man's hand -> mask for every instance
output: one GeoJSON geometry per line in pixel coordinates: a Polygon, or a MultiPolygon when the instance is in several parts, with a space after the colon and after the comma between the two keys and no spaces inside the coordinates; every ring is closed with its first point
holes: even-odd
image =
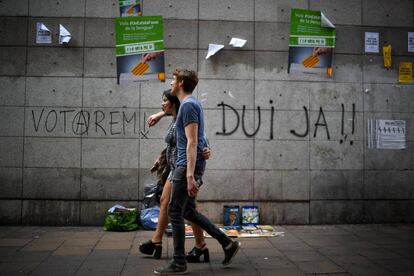
{"type": "Polygon", "coordinates": [[[191,197],[195,197],[197,195],[198,189],[196,182],[194,178],[195,177],[187,177],[187,187],[188,195],[191,197]]]}
{"type": "Polygon", "coordinates": [[[164,111],[160,111],[162,112],[159,112],[155,114],[150,115],[147,119],[147,123],[149,127],[151,127],[158,123],[163,116],[165,116],[165,112],[164,111]]]}
{"type": "Polygon", "coordinates": [[[323,47],[315,47],[313,50],[313,54],[316,55],[323,55],[332,53],[333,48],[323,47]]]}
{"type": "Polygon", "coordinates": [[[142,54],[141,63],[145,63],[147,62],[155,59],[163,53],[161,52],[157,52],[153,53],[147,53],[143,55],[142,54]]]}
{"type": "Polygon", "coordinates": [[[211,152],[209,148],[207,147],[205,148],[203,148],[202,155],[205,160],[208,160],[210,158],[211,152]]]}

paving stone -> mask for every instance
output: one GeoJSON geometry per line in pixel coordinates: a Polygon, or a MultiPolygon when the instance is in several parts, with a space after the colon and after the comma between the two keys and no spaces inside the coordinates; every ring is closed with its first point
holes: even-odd
{"type": "Polygon", "coordinates": [[[95,248],[99,250],[103,250],[108,249],[108,250],[119,249],[129,249],[131,245],[131,242],[127,241],[100,241],[96,246],[95,248]]]}
{"type": "Polygon", "coordinates": [[[102,260],[100,261],[111,259],[123,259],[127,257],[128,255],[128,250],[120,250],[116,249],[112,250],[103,250],[97,249],[96,246],[94,251],[88,256],[88,260],[94,260],[92,261],[98,260],[102,260]]]}
{"type": "Polygon", "coordinates": [[[283,256],[283,255],[280,251],[275,248],[244,248],[244,245],[242,240],[242,250],[244,254],[248,257],[261,257],[265,258],[266,257],[283,256]]]}
{"type": "Polygon", "coordinates": [[[39,263],[41,262],[49,256],[50,256],[52,252],[50,251],[19,251],[15,254],[8,256],[6,256],[1,259],[1,262],[18,263],[27,263],[25,262],[34,263],[39,263]]]}
{"type": "Polygon", "coordinates": [[[92,246],[61,246],[63,247],[59,247],[53,254],[53,255],[58,256],[88,256],[92,249],[92,246]]]}
{"type": "Polygon", "coordinates": [[[111,260],[104,260],[106,261],[98,260],[86,260],[79,269],[77,273],[77,275],[118,275],[121,271],[125,261],[124,259],[118,259],[114,260],[110,259],[111,260]]]}
{"type": "Polygon", "coordinates": [[[1,247],[6,246],[25,246],[29,241],[30,243],[31,239],[17,239],[9,238],[11,239],[3,238],[5,239],[0,239],[0,245],[1,247]]]}
{"type": "Polygon", "coordinates": [[[275,245],[279,250],[283,252],[286,251],[299,251],[308,250],[312,250],[312,248],[304,243],[297,242],[293,242],[291,243],[287,243],[275,244],[275,245]]]}
{"type": "Polygon", "coordinates": [[[328,260],[327,259],[327,258],[323,256],[319,253],[316,251],[286,251],[285,253],[286,257],[290,259],[291,261],[296,262],[316,261],[328,260]]]}
{"type": "Polygon", "coordinates": [[[16,254],[17,251],[21,249],[21,247],[11,246],[3,246],[1,247],[0,248],[0,258],[4,256],[10,256],[14,254],[16,254]]]}
{"type": "Polygon", "coordinates": [[[327,261],[320,261],[300,262],[295,262],[296,265],[298,265],[300,269],[304,271],[306,273],[313,273],[317,274],[324,273],[329,273],[344,272],[344,269],[334,263],[330,261],[326,260],[327,261]]]}
{"type": "Polygon", "coordinates": [[[289,269],[296,268],[296,265],[288,259],[285,257],[271,256],[269,257],[254,257],[250,258],[250,261],[256,269],[260,268],[261,269],[273,269],[277,270],[280,269],[289,269]]]}
{"type": "Polygon", "coordinates": [[[57,249],[62,243],[63,242],[40,242],[36,243],[31,243],[23,248],[22,251],[53,251],[57,249]]]}
{"type": "Polygon", "coordinates": [[[75,256],[51,256],[43,262],[33,271],[31,275],[74,275],[82,263],[84,258],[75,256]]]}
{"type": "Polygon", "coordinates": [[[393,272],[410,272],[414,271],[414,262],[411,260],[404,258],[398,258],[394,259],[387,259],[379,260],[375,261],[377,264],[386,269],[393,272]]]}
{"type": "Polygon", "coordinates": [[[390,275],[390,271],[384,269],[375,264],[364,257],[360,256],[341,256],[337,257],[331,257],[332,261],[344,268],[348,272],[354,275],[390,275]]]}
{"type": "Polygon", "coordinates": [[[39,263],[35,262],[20,262],[18,263],[0,263],[0,269],[1,275],[28,275],[35,267],[39,265],[39,263]]]}

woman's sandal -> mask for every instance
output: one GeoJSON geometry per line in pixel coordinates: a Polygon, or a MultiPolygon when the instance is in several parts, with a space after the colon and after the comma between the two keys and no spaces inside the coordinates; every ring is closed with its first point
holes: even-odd
{"type": "Polygon", "coordinates": [[[200,257],[203,256],[204,256],[204,262],[208,262],[210,261],[209,254],[209,250],[206,246],[206,244],[205,242],[201,248],[193,247],[193,249],[189,252],[187,254],[186,258],[187,262],[192,263],[196,263],[200,262],[200,257]]]}
{"type": "Polygon", "coordinates": [[[145,242],[140,244],[139,249],[140,252],[144,254],[151,255],[156,259],[160,259],[161,258],[162,248],[162,241],[158,242],[154,242],[151,240],[149,240],[145,242]]]}

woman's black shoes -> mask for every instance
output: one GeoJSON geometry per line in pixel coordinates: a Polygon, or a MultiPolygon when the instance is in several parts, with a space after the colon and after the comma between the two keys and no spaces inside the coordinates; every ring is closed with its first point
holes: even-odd
{"type": "Polygon", "coordinates": [[[204,258],[204,262],[209,262],[210,260],[209,255],[209,251],[207,247],[206,249],[206,244],[202,244],[204,245],[200,248],[194,247],[193,248],[190,252],[189,251],[186,257],[187,262],[192,263],[196,263],[200,262],[200,257],[203,256],[204,258]]]}
{"type": "Polygon", "coordinates": [[[162,242],[154,242],[151,240],[149,240],[145,242],[140,244],[139,249],[140,252],[144,254],[151,255],[153,255],[155,259],[159,259],[161,258],[162,248],[162,242]]]}
{"type": "MultiPolygon", "coordinates": [[[[161,258],[162,250],[162,242],[154,242],[151,240],[149,240],[145,242],[140,244],[139,249],[140,252],[147,255],[153,255],[154,259],[159,259],[161,258]]],[[[189,251],[186,257],[187,262],[192,263],[200,263],[200,259],[203,255],[203,261],[205,262],[209,262],[210,260],[209,251],[205,244],[205,242],[201,248],[194,247],[190,252],[189,251]]]]}

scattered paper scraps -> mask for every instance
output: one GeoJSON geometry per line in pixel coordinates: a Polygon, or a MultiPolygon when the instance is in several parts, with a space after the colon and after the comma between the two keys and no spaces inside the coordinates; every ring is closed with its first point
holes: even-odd
{"type": "Polygon", "coordinates": [[[208,52],[206,58],[204,59],[207,59],[214,55],[219,51],[224,48],[224,45],[218,44],[209,44],[208,52]]]}
{"type": "Polygon", "coordinates": [[[59,24],[60,31],[59,34],[59,44],[62,44],[69,43],[72,37],[71,34],[63,25],[59,24]]]}
{"type": "Polygon", "coordinates": [[[233,37],[230,42],[229,45],[234,47],[236,48],[240,48],[244,46],[246,44],[247,40],[242,39],[238,38],[235,38],[233,37]]]}

